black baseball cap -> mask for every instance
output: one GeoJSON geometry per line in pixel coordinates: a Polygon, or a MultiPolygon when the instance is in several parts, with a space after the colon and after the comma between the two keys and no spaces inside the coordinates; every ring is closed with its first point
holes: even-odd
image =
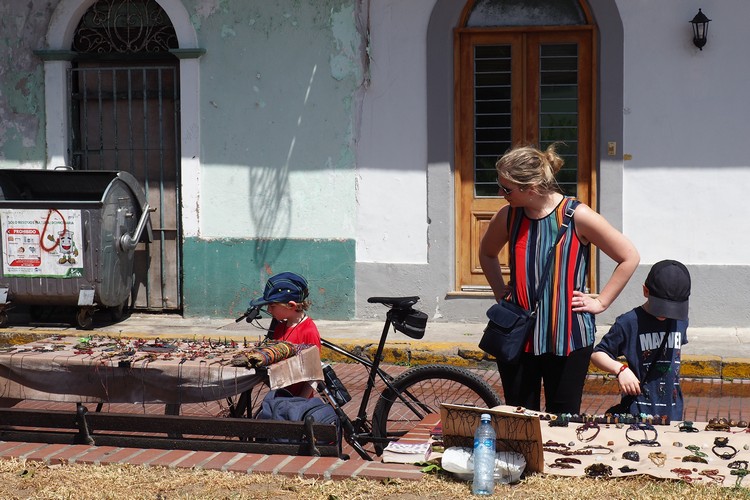
{"type": "Polygon", "coordinates": [[[303,302],[308,296],[308,284],[305,278],[297,274],[289,272],[282,272],[271,277],[267,280],[263,296],[254,300],[250,301],[250,306],[262,306],[271,303],[287,303],[293,301],[299,303],[303,302]]]}
{"type": "Polygon", "coordinates": [[[646,279],[645,285],[649,291],[648,304],[649,311],[653,316],[682,320],[688,320],[688,305],[691,288],[691,281],[689,272],[683,264],[674,260],[663,260],[653,265],[646,279]]]}

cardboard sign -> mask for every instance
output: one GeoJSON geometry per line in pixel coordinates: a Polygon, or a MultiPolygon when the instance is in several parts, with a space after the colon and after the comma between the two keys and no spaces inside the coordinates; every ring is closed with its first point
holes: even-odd
{"type": "Polygon", "coordinates": [[[514,412],[515,407],[505,406],[498,406],[491,409],[457,405],[441,404],[441,420],[443,432],[443,440],[446,447],[455,446],[473,446],[473,436],[480,423],[481,414],[486,413],[490,415],[497,437],[497,442],[496,446],[498,451],[514,451],[523,455],[527,463],[526,468],[527,472],[544,472],[544,461],[540,420],[538,416],[514,412]]]}

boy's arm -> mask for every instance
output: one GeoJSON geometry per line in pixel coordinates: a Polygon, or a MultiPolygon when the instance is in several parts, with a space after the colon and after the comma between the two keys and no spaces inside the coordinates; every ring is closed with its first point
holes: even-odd
{"type": "Polygon", "coordinates": [[[603,351],[595,351],[591,357],[591,362],[598,368],[616,376],[618,380],[619,386],[622,393],[630,395],[637,395],[641,393],[639,380],[628,366],[614,359],[607,353],[603,351]]]}

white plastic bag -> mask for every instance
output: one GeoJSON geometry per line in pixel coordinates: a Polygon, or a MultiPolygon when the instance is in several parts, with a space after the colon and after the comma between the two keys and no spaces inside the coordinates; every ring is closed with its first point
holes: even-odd
{"type": "MultiPolygon", "coordinates": [[[[526,461],[522,454],[508,451],[497,451],[495,459],[495,478],[496,484],[511,484],[519,481],[522,474],[526,466],[526,461]]],[[[454,474],[462,480],[469,481],[473,479],[473,449],[466,447],[449,447],[443,452],[441,465],[443,469],[454,474]]]]}

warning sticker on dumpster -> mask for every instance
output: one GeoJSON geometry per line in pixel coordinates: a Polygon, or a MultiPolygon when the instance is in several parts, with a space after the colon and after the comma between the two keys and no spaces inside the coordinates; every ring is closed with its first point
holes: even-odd
{"type": "Polygon", "coordinates": [[[5,277],[42,277],[71,278],[83,276],[82,231],[81,210],[59,209],[3,209],[0,213],[0,227],[3,239],[3,272],[5,277]]]}

